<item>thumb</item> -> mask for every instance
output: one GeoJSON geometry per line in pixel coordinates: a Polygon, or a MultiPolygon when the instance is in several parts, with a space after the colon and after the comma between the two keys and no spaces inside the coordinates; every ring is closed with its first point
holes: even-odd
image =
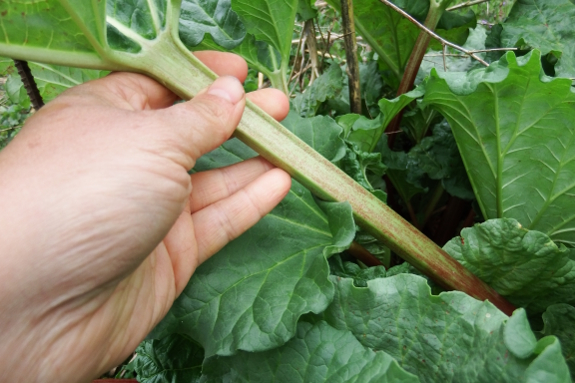
{"type": "Polygon", "coordinates": [[[165,109],[158,110],[154,112],[169,135],[168,140],[172,150],[175,149],[178,156],[176,160],[188,169],[192,168],[200,156],[216,148],[229,138],[239,123],[245,106],[245,93],[242,85],[237,78],[230,76],[225,76],[219,78],[211,85],[191,100],[184,103],[177,104],[165,109]]]}

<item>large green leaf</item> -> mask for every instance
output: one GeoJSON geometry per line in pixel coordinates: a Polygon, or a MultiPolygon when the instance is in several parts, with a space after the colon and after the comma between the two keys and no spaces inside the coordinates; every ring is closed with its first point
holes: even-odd
{"type": "Polygon", "coordinates": [[[503,25],[503,30],[501,34],[501,41],[504,47],[525,46],[540,50],[542,54],[552,53],[560,58],[555,67],[556,75],[570,78],[575,77],[575,26],[572,21],[575,17],[575,4],[569,0],[518,0],[513,7],[507,19],[503,25]]]}
{"type": "Polygon", "coordinates": [[[569,367],[572,376],[575,376],[575,307],[565,304],[557,304],[548,307],[546,311],[543,315],[544,328],[542,332],[542,336],[547,336],[552,335],[557,337],[561,343],[563,354],[569,367]]]}
{"type": "Polygon", "coordinates": [[[571,259],[572,251],[561,244],[557,245],[545,234],[537,231],[524,229],[515,219],[493,219],[470,228],[462,229],[461,236],[453,239],[445,245],[444,249],[466,267],[517,306],[525,307],[531,313],[543,312],[548,306],[556,303],[575,302],[575,260],[571,259]]]}
{"type": "Polygon", "coordinates": [[[215,42],[222,47],[229,50],[234,48],[242,42],[246,34],[246,28],[236,13],[231,8],[231,0],[182,0],[179,24],[180,38],[185,45],[192,46],[196,46],[203,40],[206,33],[210,34],[215,42]]]}
{"type": "Polygon", "coordinates": [[[171,382],[194,383],[200,382],[201,374],[201,368],[204,357],[204,353],[202,349],[198,344],[184,336],[174,334],[166,337],[160,340],[146,340],[140,344],[136,350],[137,356],[133,363],[134,369],[137,374],[138,382],[143,383],[167,383],[171,382]]]}
{"type": "MultiPolygon", "coordinates": [[[[64,6],[69,1],[36,1],[32,2],[24,1],[2,1],[0,5],[0,51],[2,55],[19,57],[25,55],[29,58],[35,58],[40,62],[42,57],[53,56],[59,56],[59,58],[75,62],[80,66],[104,67],[105,63],[99,56],[86,34],[97,33],[93,23],[94,15],[86,17],[86,23],[83,29],[79,27],[64,6]]],[[[101,36],[97,36],[101,39],[97,42],[102,43],[101,36]]]]}
{"type": "Polygon", "coordinates": [[[571,82],[566,79],[551,80],[541,74],[540,56],[537,52],[518,59],[510,52],[498,62],[492,64],[489,68],[473,71],[466,74],[432,72],[426,84],[425,104],[433,106],[446,117],[451,126],[482,212],[486,219],[506,217],[514,218],[527,228],[541,231],[549,235],[553,241],[575,244],[575,200],[573,196],[575,185],[573,174],[575,170],[575,95],[571,89],[571,82]]]}
{"type": "Polygon", "coordinates": [[[342,330],[350,330],[363,345],[375,350],[382,350],[393,356],[403,368],[419,376],[421,382],[485,383],[526,382],[572,382],[557,339],[547,338],[535,344],[524,341],[534,336],[526,324],[525,312],[521,310],[515,312],[513,321],[488,302],[481,302],[461,292],[447,292],[432,296],[425,279],[411,274],[400,274],[392,277],[367,281],[367,287],[355,287],[352,279],[332,277],[336,288],[334,301],[321,317],[331,325],[342,330]],[[545,369],[552,365],[551,372],[545,369]],[[547,380],[540,380],[543,375],[547,380]]]}
{"type": "MultiPolygon", "coordinates": [[[[312,311],[318,313],[327,307],[333,295],[333,288],[328,278],[329,269],[326,257],[334,253],[341,252],[349,246],[355,234],[355,227],[350,206],[345,203],[316,202],[309,191],[294,180],[287,196],[275,209],[239,238],[233,241],[199,268],[166,317],[156,329],[153,336],[160,337],[173,332],[187,334],[202,344],[206,351],[206,355],[231,355],[239,349],[250,351],[259,351],[276,347],[284,343],[294,335],[297,321],[302,314],[312,311]]],[[[197,161],[196,170],[204,170],[218,166],[224,166],[252,156],[253,152],[235,139],[197,161]]],[[[316,146],[321,152],[335,155],[338,151],[323,142],[315,141],[316,146]]],[[[331,146],[339,144],[332,141],[331,146]]]]}
{"type": "Polygon", "coordinates": [[[283,63],[287,66],[289,60],[293,27],[298,6],[298,0],[234,0],[232,7],[234,11],[238,13],[245,23],[248,33],[254,35],[256,40],[263,41],[269,44],[279,52],[283,63]]]}
{"type": "Polygon", "coordinates": [[[419,381],[416,377],[406,372],[388,355],[380,351],[375,352],[364,347],[347,331],[337,330],[322,321],[314,325],[302,321],[298,326],[296,336],[282,347],[269,351],[257,353],[241,352],[233,357],[213,357],[207,360],[204,366],[204,375],[203,382],[259,382],[263,383],[282,382],[296,383],[325,382],[348,382],[415,383],[419,381]]]}

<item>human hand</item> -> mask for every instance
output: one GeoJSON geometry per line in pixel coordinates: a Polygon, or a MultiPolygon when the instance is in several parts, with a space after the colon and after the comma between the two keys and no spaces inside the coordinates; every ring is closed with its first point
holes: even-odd
{"type": "MultiPolygon", "coordinates": [[[[188,102],[172,106],[177,97],[156,82],[142,75],[117,73],[104,78],[70,89],[31,117],[17,137],[0,154],[0,295],[0,376],[2,381],[57,382],[90,380],[123,360],[161,319],[184,288],[196,267],[256,222],[279,202],[289,190],[290,178],[286,173],[257,158],[223,169],[188,175],[198,157],[220,145],[230,136],[240,120],[245,103],[243,89],[238,81],[230,77],[220,78],[205,92],[188,102]]],[[[243,60],[231,54],[203,52],[196,55],[218,74],[245,78],[248,68],[243,60]]],[[[284,118],[289,108],[286,96],[269,88],[247,96],[278,120],[284,118]]]]}

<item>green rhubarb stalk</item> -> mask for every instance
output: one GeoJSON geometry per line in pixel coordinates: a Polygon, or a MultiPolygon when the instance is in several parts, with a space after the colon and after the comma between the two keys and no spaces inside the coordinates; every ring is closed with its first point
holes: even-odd
{"type": "MultiPolygon", "coordinates": [[[[477,299],[490,301],[509,316],[515,308],[490,287],[479,279],[386,205],[255,105],[248,101],[244,114],[234,135],[275,165],[285,170],[317,196],[327,201],[347,201],[351,204],[357,224],[383,242],[392,250],[443,287],[463,291],[477,299]]],[[[83,55],[83,63],[90,63],[100,68],[135,71],[149,75],[185,99],[189,99],[213,82],[217,76],[195,58],[179,40],[178,23],[180,0],[169,0],[165,28],[159,29],[155,40],[147,40],[128,29],[124,30],[118,24],[119,31],[143,47],[139,53],[129,53],[110,49],[107,45],[105,31],[105,2],[98,0],[59,0],[93,46],[95,51],[93,56],[83,55]]],[[[32,59],[62,65],[74,65],[65,55],[56,53],[41,56],[28,46],[22,46],[22,49],[11,49],[12,57],[27,60],[32,59]]],[[[7,49],[0,43],[0,49],[7,49]]]]}

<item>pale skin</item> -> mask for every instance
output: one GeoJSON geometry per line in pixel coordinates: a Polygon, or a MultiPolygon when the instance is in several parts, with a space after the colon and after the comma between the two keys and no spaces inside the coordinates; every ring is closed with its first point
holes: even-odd
{"type": "MultiPolygon", "coordinates": [[[[31,117],[18,135],[0,154],[0,332],[0,381],[24,382],[84,382],[95,378],[127,357],[166,313],[199,265],[254,224],[281,201],[290,188],[290,176],[259,157],[227,168],[187,175],[199,157],[217,147],[230,137],[241,118],[246,98],[240,83],[247,76],[247,65],[239,57],[226,53],[202,52],[196,55],[222,77],[192,101],[175,105],[176,96],[153,80],[138,74],[118,73],[68,90],[31,117]]],[[[289,110],[287,98],[279,91],[267,89],[246,96],[280,121],[289,110]]]]}

